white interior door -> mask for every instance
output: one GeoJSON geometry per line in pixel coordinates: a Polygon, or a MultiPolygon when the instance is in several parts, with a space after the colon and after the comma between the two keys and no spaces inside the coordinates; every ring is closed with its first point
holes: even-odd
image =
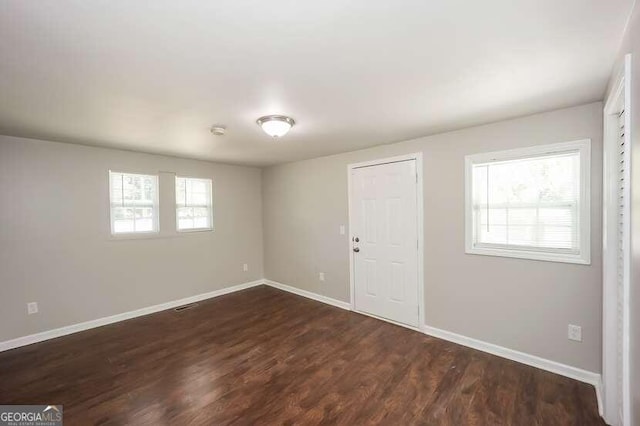
{"type": "Polygon", "coordinates": [[[415,327],[419,324],[417,184],[416,159],[401,161],[352,169],[351,215],[354,283],[354,302],[356,310],[415,327]]]}

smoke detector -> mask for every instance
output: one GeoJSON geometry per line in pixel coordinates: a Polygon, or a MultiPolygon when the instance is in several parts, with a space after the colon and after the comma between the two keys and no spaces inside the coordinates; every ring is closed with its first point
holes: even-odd
{"type": "Polygon", "coordinates": [[[224,136],[226,131],[226,128],[223,126],[212,126],[210,130],[212,134],[213,134],[216,136],[224,136]]]}

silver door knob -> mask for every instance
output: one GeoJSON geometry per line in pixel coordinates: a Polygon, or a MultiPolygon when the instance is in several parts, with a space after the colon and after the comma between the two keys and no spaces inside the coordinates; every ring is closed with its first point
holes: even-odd
{"type": "Polygon", "coordinates": [[[357,247],[356,247],[352,249],[354,250],[353,251],[357,253],[358,252],[361,250],[357,247]]]}

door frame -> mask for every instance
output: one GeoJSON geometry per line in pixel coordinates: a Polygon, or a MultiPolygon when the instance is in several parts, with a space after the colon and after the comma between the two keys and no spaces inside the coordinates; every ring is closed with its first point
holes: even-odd
{"type": "Polygon", "coordinates": [[[348,216],[349,236],[348,241],[349,263],[350,295],[350,303],[352,311],[377,318],[394,324],[419,331],[423,329],[425,325],[424,292],[424,225],[423,168],[422,153],[418,152],[409,154],[377,159],[363,162],[348,164],[347,168],[348,190],[348,216]],[[355,279],[354,268],[355,266],[352,239],[353,222],[352,211],[352,172],[354,169],[404,161],[415,160],[416,164],[417,183],[416,188],[417,243],[418,247],[417,253],[418,293],[418,327],[414,327],[388,319],[376,316],[372,314],[356,310],[355,303],[355,279]]]}
{"type": "Polygon", "coordinates": [[[603,240],[603,370],[602,375],[603,395],[603,416],[608,424],[626,426],[630,424],[629,351],[629,302],[630,280],[630,199],[631,135],[631,93],[630,89],[631,55],[627,54],[603,109],[603,240]],[[616,108],[624,98],[625,124],[625,158],[627,166],[624,172],[626,182],[625,195],[627,202],[624,208],[623,237],[624,260],[622,300],[622,342],[618,341],[617,332],[618,319],[617,260],[618,233],[617,170],[613,163],[619,154],[618,149],[618,118],[615,114],[616,108]],[[617,376],[619,347],[622,352],[622,395],[618,395],[617,376]],[[622,411],[617,410],[621,401],[622,411]]]}

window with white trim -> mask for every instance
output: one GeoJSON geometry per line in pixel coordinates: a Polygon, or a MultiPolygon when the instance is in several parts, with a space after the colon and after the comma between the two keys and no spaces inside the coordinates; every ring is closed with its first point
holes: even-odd
{"type": "Polygon", "coordinates": [[[158,176],[115,172],[109,171],[110,187],[110,207],[111,233],[115,235],[120,234],[143,233],[153,233],[158,232],[158,176]]]}
{"type": "Polygon", "coordinates": [[[176,218],[178,231],[213,230],[212,186],[212,179],[207,179],[180,177],[176,177],[176,218]]]}
{"type": "Polygon", "coordinates": [[[586,140],[491,153],[466,156],[466,253],[563,262],[590,264],[590,141],[586,140]]]}

